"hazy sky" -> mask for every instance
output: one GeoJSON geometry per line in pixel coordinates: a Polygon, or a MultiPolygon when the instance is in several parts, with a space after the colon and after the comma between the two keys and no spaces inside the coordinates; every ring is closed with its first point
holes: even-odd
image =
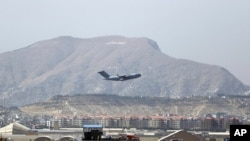
{"type": "Polygon", "coordinates": [[[27,46],[35,42],[64,35],[68,35],[83,38],[87,38],[108,35],[122,35],[128,37],[147,37],[156,41],[163,52],[168,55],[177,58],[187,59],[203,63],[217,65],[221,66],[227,69],[245,84],[250,85],[250,0],[39,0],[0,0],[0,53],[13,50],[27,46]]]}

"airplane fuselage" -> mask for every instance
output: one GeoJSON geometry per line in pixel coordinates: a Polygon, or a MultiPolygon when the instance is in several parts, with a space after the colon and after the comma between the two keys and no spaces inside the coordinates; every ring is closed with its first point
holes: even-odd
{"type": "Polygon", "coordinates": [[[129,80],[129,79],[133,79],[141,77],[141,74],[137,73],[132,73],[127,75],[123,75],[119,76],[121,75],[112,76],[108,75],[105,71],[97,72],[100,74],[105,78],[105,80],[122,81],[129,80]]]}

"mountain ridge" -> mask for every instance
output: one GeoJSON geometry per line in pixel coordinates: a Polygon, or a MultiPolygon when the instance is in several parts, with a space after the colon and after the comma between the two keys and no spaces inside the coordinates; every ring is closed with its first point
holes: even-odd
{"type": "Polygon", "coordinates": [[[225,98],[217,96],[210,97],[200,96],[201,97],[177,98],[173,99],[165,97],[156,97],[122,96],[107,94],[78,94],[73,96],[65,95],[58,95],[51,98],[43,102],[36,103],[20,107],[20,110],[25,113],[36,115],[42,115],[46,114],[56,116],[56,115],[67,116],[75,116],[86,115],[92,116],[107,115],[112,117],[133,116],[146,116],[175,114],[175,115],[191,117],[201,117],[207,114],[214,114],[222,112],[231,115],[244,116],[248,115],[249,108],[249,97],[238,97],[230,96],[225,98]]]}
{"type": "Polygon", "coordinates": [[[147,96],[152,95],[159,96],[176,97],[196,95],[212,95],[220,93],[227,94],[241,94],[250,89],[232,75],[229,71],[219,66],[203,64],[188,60],[173,58],[161,52],[159,47],[156,42],[148,38],[129,38],[121,36],[108,36],[82,39],[66,36],[55,38],[37,42],[19,50],[8,52],[0,55],[0,76],[0,89],[2,92],[2,99],[7,100],[10,105],[14,104],[21,105],[42,101],[59,94],[66,95],[72,95],[78,93],[110,93],[119,95],[134,96],[147,96]],[[142,77],[133,81],[119,82],[112,82],[103,80],[101,76],[96,73],[101,70],[105,70],[111,74],[125,74],[131,72],[137,72],[142,73],[142,77]]]}

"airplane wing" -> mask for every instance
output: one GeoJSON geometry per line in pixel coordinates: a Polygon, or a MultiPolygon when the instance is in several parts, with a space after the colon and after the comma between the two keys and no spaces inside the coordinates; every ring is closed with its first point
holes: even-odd
{"type": "Polygon", "coordinates": [[[121,75],[117,74],[117,76],[118,76],[120,80],[125,80],[127,76],[125,75],[121,75]]]}

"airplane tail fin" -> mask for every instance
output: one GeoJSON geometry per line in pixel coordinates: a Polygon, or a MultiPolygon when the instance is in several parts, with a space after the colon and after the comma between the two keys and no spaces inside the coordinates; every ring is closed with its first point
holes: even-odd
{"type": "Polygon", "coordinates": [[[108,79],[110,75],[104,71],[97,72],[99,73],[99,74],[103,76],[103,77],[107,79],[107,77],[108,79]]]}

